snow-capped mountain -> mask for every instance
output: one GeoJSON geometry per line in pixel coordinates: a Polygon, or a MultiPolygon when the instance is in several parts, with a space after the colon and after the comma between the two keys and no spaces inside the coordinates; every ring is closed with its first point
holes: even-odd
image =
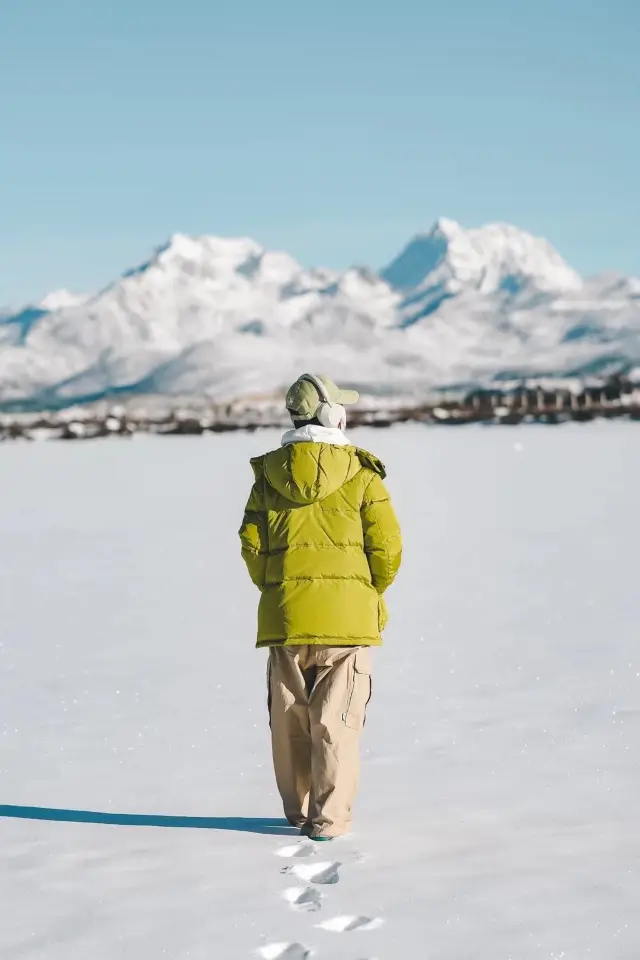
{"type": "Polygon", "coordinates": [[[449,292],[456,293],[465,288],[487,294],[503,290],[511,292],[526,284],[533,284],[540,290],[556,291],[581,289],[582,279],[546,241],[507,224],[489,224],[477,229],[466,230],[454,221],[441,217],[428,234],[417,235],[381,274],[396,289],[413,290],[440,285],[449,292]]]}
{"type": "Polygon", "coordinates": [[[603,374],[640,364],[640,280],[611,275],[585,282],[547,242],[509,225],[493,224],[468,231],[453,221],[440,219],[429,233],[416,236],[390,265],[379,274],[363,268],[340,271],[304,268],[286,253],[270,251],[249,238],[189,237],[178,233],[147,262],[130,271],[95,296],[80,297],[59,290],[37,305],[0,319],[0,404],[56,407],[119,393],[206,394],[218,399],[263,395],[280,389],[303,368],[324,370],[371,393],[420,395],[436,385],[482,382],[512,376],[603,374]]]}

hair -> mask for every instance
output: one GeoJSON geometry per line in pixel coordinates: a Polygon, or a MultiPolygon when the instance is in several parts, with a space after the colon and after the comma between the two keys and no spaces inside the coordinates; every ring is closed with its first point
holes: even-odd
{"type": "Polygon", "coordinates": [[[321,426],[321,424],[317,417],[310,419],[301,420],[299,419],[295,419],[292,414],[292,421],[295,429],[299,429],[303,427],[308,425],[315,426],[321,426]]]}

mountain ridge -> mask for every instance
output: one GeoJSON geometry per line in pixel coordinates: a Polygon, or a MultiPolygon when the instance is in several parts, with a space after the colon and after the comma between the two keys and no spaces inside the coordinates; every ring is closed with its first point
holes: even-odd
{"type": "Polygon", "coordinates": [[[611,274],[583,280],[545,240],[510,225],[498,223],[467,230],[455,221],[441,217],[427,233],[416,234],[387,267],[377,272],[361,266],[342,271],[302,266],[286,252],[269,250],[251,238],[193,237],[177,232],[146,261],[128,271],[97,293],[86,297],[58,290],[36,305],[0,319],[0,405],[61,406],[125,392],[205,395],[224,400],[281,389],[302,368],[322,369],[386,395],[405,393],[415,396],[452,383],[487,384],[513,373],[519,376],[600,376],[599,371],[623,372],[640,364],[640,279],[611,274]]]}

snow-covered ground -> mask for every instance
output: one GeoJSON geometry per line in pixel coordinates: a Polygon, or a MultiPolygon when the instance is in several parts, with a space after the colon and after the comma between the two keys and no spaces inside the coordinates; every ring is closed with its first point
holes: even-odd
{"type": "Polygon", "coordinates": [[[251,479],[248,457],[277,442],[275,433],[68,444],[9,444],[0,447],[0,804],[177,818],[155,826],[0,818],[0,957],[33,960],[238,960],[252,955],[300,960],[305,952],[293,946],[283,953],[273,944],[301,944],[332,960],[636,960],[640,954],[640,598],[638,589],[640,434],[633,423],[547,428],[405,428],[354,435],[385,460],[406,540],[405,566],[389,598],[392,617],[384,648],[376,654],[373,698],[365,734],[361,795],[353,837],[315,849],[315,860],[277,856],[300,841],[277,823],[281,813],[270,770],[263,652],[253,651],[255,592],[240,562],[235,534],[251,479]],[[339,861],[338,883],[314,885],[312,873],[321,861],[327,879],[339,861]],[[309,886],[310,912],[291,904],[309,886]],[[223,818],[200,830],[188,817],[223,818]]]}

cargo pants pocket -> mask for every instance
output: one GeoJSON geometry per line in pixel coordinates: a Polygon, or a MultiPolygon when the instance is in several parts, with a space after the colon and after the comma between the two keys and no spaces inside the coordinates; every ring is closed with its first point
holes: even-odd
{"type": "Polygon", "coordinates": [[[371,698],[372,689],[371,668],[371,655],[368,647],[358,648],[353,656],[349,665],[349,675],[346,706],[343,716],[344,724],[351,729],[362,730],[365,724],[366,708],[371,698]]]}

